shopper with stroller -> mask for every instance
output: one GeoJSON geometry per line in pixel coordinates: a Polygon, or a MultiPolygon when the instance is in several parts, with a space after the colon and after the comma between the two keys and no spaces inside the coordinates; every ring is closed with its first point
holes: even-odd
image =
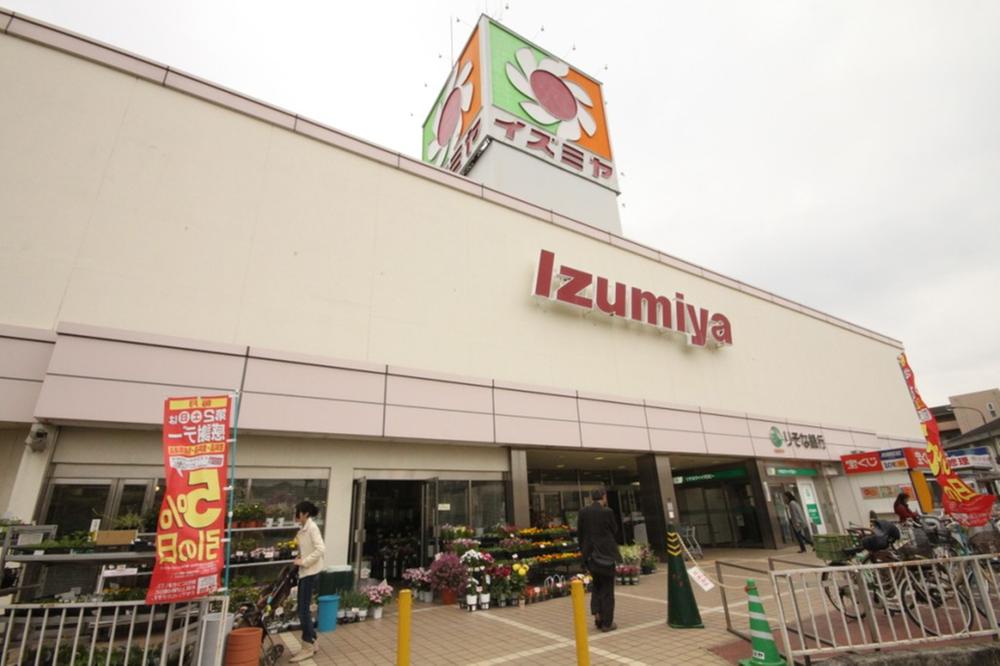
{"type": "Polygon", "coordinates": [[[295,507],[296,519],[300,526],[296,539],[300,556],[293,561],[298,568],[299,577],[297,599],[297,609],[302,631],[302,649],[289,660],[294,663],[301,662],[314,656],[316,652],[315,644],[317,636],[313,623],[311,612],[312,599],[316,590],[320,571],[322,570],[325,547],[320,530],[313,519],[318,515],[318,508],[310,501],[302,501],[295,507]]]}

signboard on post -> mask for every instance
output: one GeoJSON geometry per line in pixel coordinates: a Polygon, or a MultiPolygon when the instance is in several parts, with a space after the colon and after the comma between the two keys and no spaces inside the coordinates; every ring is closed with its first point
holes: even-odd
{"type": "Polygon", "coordinates": [[[156,560],[151,582],[146,598],[146,604],[162,604],[193,599],[213,593],[220,587],[219,579],[224,563],[223,537],[227,510],[225,493],[232,411],[230,395],[206,397],[168,398],[164,406],[163,440],[165,471],[165,494],[157,517],[156,560]]]}
{"type": "Polygon", "coordinates": [[[898,360],[913,403],[918,415],[926,442],[926,450],[929,466],[942,490],[942,503],[947,514],[951,515],[963,526],[982,526],[988,522],[996,496],[979,494],[960,478],[954,470],[952,464],[941,445],[939,429],[935,418],[922,399],[915,386],[915,381],[913,373],[904,354],[900,354],[898,360]]]}

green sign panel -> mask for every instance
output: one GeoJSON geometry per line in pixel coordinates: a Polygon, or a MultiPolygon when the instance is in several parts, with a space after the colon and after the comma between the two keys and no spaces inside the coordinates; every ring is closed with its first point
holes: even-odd
{"type": "Polygon", "coordinates": [[[806,507],[807,512],[812,523],[816,525],[821,525],[822,521],[818,507],[816,504],[807,504],[806,507]]]}
{"type": "Polygon", "coordinates": [[[776,476],[817,476],[819,472],[815,469],[807,468],[775,467],[777,468],[773,468],[772,474],[776,476]]]}
{"type": "Polygon", "coordinates": [[[721,480],[727,480],[744,479],[748,476],[745,468],[736,468],[712,472],[708,472],[699,474],[679,475],[673,477],[673,483],[676,485],[687,483],[721,480]]]}

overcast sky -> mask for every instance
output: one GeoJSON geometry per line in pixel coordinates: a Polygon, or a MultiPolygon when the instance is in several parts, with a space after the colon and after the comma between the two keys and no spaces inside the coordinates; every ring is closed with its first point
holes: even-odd
{"type": "Polygon", "coordinates": [[[766,2],[552,2],[519,0],[393,2],[169,0],[0,0],[3,6],[141,54],[418,158],[422,123],[478,15],[484,11],[603,82],[621,189],[622,220],[625,236],[903,341],[925,400],[932,404],[947,402],[947,396],[1000,386],[1000,1],[948,1],[766,2]]]}

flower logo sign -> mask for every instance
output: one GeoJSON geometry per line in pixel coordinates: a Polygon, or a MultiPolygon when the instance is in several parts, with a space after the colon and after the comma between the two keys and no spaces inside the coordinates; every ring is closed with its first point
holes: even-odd
{"type": "Polygon", "coordinates": [[[588,108],[593,108],[593,102],[585,90],[578,84],[566,78],[570,70],[568,65],[547,57],[538,60],[530,48],[521,48],[515,54],[517,65],[511,62],[506,63],[506,73],[509,81],[530,100],[520,103],[521,108],[533,119],[543,125],[557,124],[556,133],[559,139],[577,141],[581,135],[581,129],[589,136],[594,136],[598,126],[588,108]]]}
{"type": "Polygon", "coordinates": [[[462,115],[471,108],[474,85],[469,79],[473,66],[471,62],[467,62],[459,70],[459,63],[453,68],[449,79],[432,115],[431,128],[433,132],[433,137],[426,147],[426,156],[428,161],[436,165],[441,166],[458,145],[462,130],[462,115]]]}

